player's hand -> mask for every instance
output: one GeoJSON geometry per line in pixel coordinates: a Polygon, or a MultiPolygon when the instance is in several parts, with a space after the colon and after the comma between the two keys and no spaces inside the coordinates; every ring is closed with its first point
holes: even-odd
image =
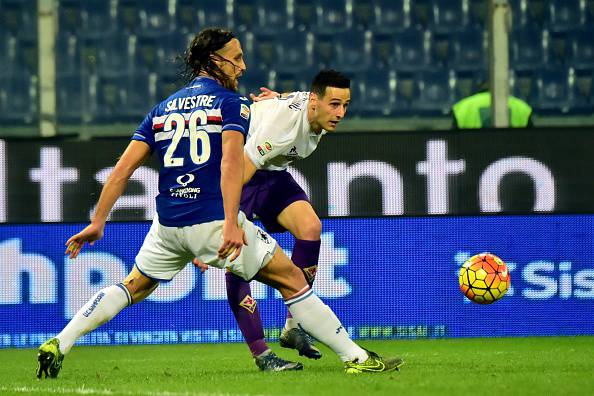
{"type": "Polygon", "coordinates": [[[65,244],[67,248],[64,254],[69,255],[70,260],[76,258],[81,250],[85,243],[89,243],[91,246],[96,241],[102,238],[104,233],[104,224],[97,224],[91,223],[79,233],[70,237],[65,244]]]}
{"type": "Polygon", "coordinates": [[[265,87],[261,87],[260,89],[261,93],[257,96],[252,93],[250,93],[250,98],[251,98],[253,102],[258,102],[264,100],[272,99],[280,95],[278,94],[280,93],[271,90],[265,87]]]}
{"type": "Polygon", "coordinates": [[[231,255],[230,260],[232,262],[240,255],[243,245],[247,245],[247,239],[244,230],[236,223],[234,224],[225,222],[223,226],[223,232],[222,234],[223,242],[218,251],[218,257],[221,259],[225,259],[231,255]]]}
{"type": "Polygon", "coordinates": [[[203,273],[210,268],[209,267],[209,266],[202,262],[197,258],[193,258],[192,262],[196,268],[199,268],[201,273],[203,273]]]}

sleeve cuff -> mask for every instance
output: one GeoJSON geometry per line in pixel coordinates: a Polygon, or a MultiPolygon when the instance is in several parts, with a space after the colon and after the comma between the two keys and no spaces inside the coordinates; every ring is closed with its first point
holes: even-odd
{"type": "Polygon", "coordinates": [[[222,131],[233,130],[239,131],[245,135],[246,133],[244,126],[243,126],[239,124],[227,124],[223,126],[222,131]]]}
{"type": "Polygon", "coordinates": [[[137,132],[136,131],[132,137],[132,140],[146,141],[146,137],[143,135],[137,132]]]}
{"type": "Polygon", "coordinates": [[[252,153],[248,150],[244,150],[248,157],[254,165],[258,170],[262,169],[263,165],[258,159],[259,158],[254,158],[254,154],[252,153]]]}

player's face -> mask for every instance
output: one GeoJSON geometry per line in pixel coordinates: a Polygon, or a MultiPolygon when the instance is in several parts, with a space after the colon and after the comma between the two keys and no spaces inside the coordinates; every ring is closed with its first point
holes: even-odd
{"type": "Polygon", "coordinates": [[[335,130],[345,115],[350,101],[350,89],[348,88],[327,87],[323,97],[317,97],[315,108],[315,115],[316,123],[321,126],[325,130],[331,132],[335,130]]]}
{"type": "Polygon", "coordinates": [[[238,86],[238,79],[246,69],[246,66],[243,57],[243,52],[239,40],[234,38],[228,42],[225,46],[216,52],[217,58],[215,58],[215,62],[219,67],[228,77],[234,90],[237,90],[238,86]]]}

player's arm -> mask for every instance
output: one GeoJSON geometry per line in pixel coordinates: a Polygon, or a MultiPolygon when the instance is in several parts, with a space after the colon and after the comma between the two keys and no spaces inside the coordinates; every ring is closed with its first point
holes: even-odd
{"type": "Polygon", "coordinates": [[[116,201],[124,192],[129,179],[133,173],[146,159],[150,154],[150,148],[146,143],[136,140],[132,140],[129,144],[112,171],[103,187],[95,212],[89,225],[79,233],[69,238],[66,244],[68,247],[66,252],[71,258],[75,258],[84,244],[88,242],[92,245],[95,241],[102,238],[105,225],[108,216],[116,201]]]}
{"type": "MultiPolygon", "coordinates": [[[[223,189],[223,180],[225,180],[225,189],[230,185],[233,186],[234,181],[232,175],[228,175],[227,172],[233,173],[233,160],[229,161],[225,161],[225,165],[229,169],[225,169],[225,173],[223,175],[223,161],[221,167],[222,174],[221,181],[221,188],[223,192],[223,200],[225,205],[226,199],[225,201],[226,195],[223,189]]],[[[242,185],[248,182],[256,171],[256,167],[245,153],[243,155],[243,178],[242,185]]],[[[203,263],[197,258],[195,258],[192,263],[203,273],[208,269],[207,265],[203,263]]],[[[230,215],[237,213],[239,205],[239,200],[236,208],[231,207],[231,202],[228,202],[230,215]]],[[[223,138],[223,159],[225,159],[225,142],[224,133],[223,138]]],[[[229,193],[232,197],[236,192],[235,188],[231,187],[229,193]]],[[[231,160],[233,153],[228,152],[227,155],[231,160]]],[[[225,206],[225,218],[227,219],[227,206],[225,206]]],[[[240,173],[236,172],[234,173],[238,174],[240,173]]],[[[243,152],[243,147],[241,151],[243,152]]]]}
{"type": "Polygon", "coordinates": [[[223,259],[232,254],[230,260],[233,261],[239,256],[242,246],[247,243],[244,231],[238,224],[238,217],[243,177],[244,165],[243,156],[244,136],[241,132],[232,130],[225,130],[222,136],[221,184],[221,188],[225,217],[223,227],[223,242],[218,251],[219,257],[223,259]]]}
{"type": "Polygon", "coordinates": [[[246,152],[244,151],[243,157],[244,159],[243,181],[243,185],[244,185],[249,182],[255,173],[257,169],[256,165],[254,164],[246,152]]]}
{"type": "Polygon", "coordinates": [[[104,225],[111,210],[118,198],[122,195],[131,176],[138,167],[147,159],[150,154],[150,149],[147,144],[139,141],[133,140],[129,144],[112,171],[107,180],[102,190],[97,206],[96,210],[91,222],[94,223],[104,225]]]}

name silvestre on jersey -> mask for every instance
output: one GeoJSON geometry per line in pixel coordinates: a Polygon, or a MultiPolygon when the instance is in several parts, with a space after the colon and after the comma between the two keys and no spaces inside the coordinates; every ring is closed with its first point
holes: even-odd
{"type": "Polygon", "coordinates": [[[168,101],[166,107],[164,111],[169,112],[183,110],[190,110],[197,107],[212,107],[212,103],[216,96],[212,95],[193,95],[195,96],[190,96],[178,98],[168,101]]]}

